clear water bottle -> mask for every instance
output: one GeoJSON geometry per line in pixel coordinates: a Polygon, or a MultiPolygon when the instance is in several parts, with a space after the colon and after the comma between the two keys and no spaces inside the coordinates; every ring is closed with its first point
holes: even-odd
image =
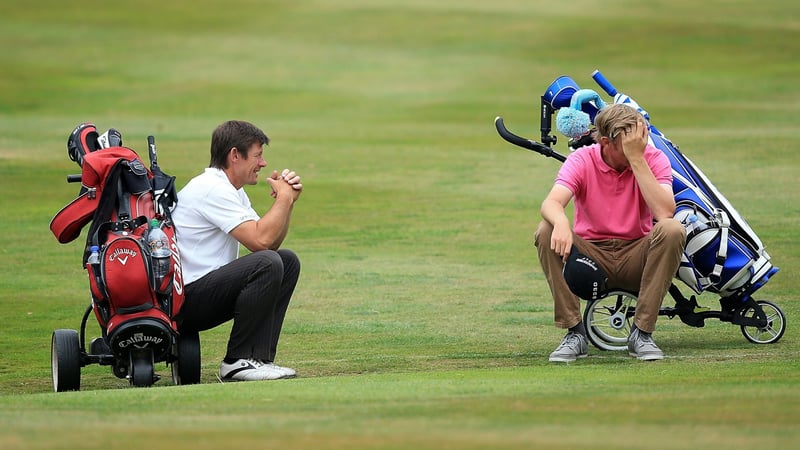
{"type": "Polygon", "coordinates": [[[708,227],[704,222],[700,221],[697,215],[692,214],[687,217],[689,223],[686,227],[687,231],[687,234],[694,234],[704,230],[708,227]]]}
{"type": "Polygon", "coordinates": [[[87,260],[87,264],[100,264],[99,246],[94,245],[90,247],[90,254],[87,260]]]}
{"type": "Polygon", "coordinates": [[[150,254],[153,273],[153,283],[154,289],[158,292],[164,292],[166,288],[162,289],[164,278],[168,276],[170,268],[170,254],[169,241],[163,230],[159,227],[159,223],[157,219],[151,219],[150,226],[147,236],[147,243],[150,254]]]}

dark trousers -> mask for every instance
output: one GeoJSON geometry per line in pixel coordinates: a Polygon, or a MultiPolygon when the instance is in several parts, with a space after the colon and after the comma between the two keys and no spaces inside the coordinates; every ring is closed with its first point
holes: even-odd
{"type": "Polygon", "coordinates": [[[226,358],[249,358],[274,361],[285,315],[299,276],[300,264],[298,257],[290,250],[281,249],[276,252],[271,250],[258,251],[239,258],[207,274],[201,278],[185,286],[185,299],[181,312],[182,322],[179,329],[199,331],[207,330],[233,319],[233,323],[227,348],[226,358]]]}

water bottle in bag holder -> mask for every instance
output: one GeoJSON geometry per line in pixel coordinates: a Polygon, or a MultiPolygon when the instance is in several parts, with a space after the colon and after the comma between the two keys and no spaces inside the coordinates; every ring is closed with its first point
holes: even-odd
{"type": "Polygon", "coordinates": [[[165,279],[170,275],[170,246],[168,237],[160,227],[157,219],[151,219],[146,241],[150,254],[153,277],[152,281],[155,292],[164,293],[168,290],[169,282],[165,283],[165,279]]]}

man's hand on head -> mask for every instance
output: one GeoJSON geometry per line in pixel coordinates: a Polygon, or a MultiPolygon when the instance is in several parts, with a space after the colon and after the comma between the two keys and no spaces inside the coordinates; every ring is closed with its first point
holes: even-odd
{"type": "Polygon", "coordinates": [[[648,129],[643,119],[639,119],[635,125],[620,133],[619,138],[625,156],[628,160],[642,158],[643,156],[644,150],[648,142],[648,129]]]}

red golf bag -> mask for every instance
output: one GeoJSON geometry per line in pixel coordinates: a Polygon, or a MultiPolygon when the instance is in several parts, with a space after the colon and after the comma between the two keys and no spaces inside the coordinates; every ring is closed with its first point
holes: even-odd
{"type": "Polygon", "coordinates": [[[135,386],[149,386],[160,378],[154,374],[153,363],[164,361],[173,365],[173,376],[176,383],[199,382],[199,341],[196,336],[183,337],[185,342],[181,346],[177,320],[184,298],[180,261],[170,210],[176,202],[174,178],[163,173],[157,165],[154,138],[148,137],[151,165],[149,170],[134,151],[121,145],[107,148],[92,148],[96,130],[92,124],[81,124],[72,134],[68,143],[70,157],[82,166],[80,195],[56,214],[49,227],[60,243],[68,243],[77,238],[85,225],[89,224],[83,260],[88,275],[92,301],[91,308],[102,330],[102,338],[93,340],[91,352],[85,350],[85,316],[82,323],[80,340],[72,330],[57,330],[53,337],[53,377],[56,390],[78,390],[80,366],[95,362],[112,365],[116,376],[128,378],[135,386]],[[164,232],[169,250],[168,259],[156,260],[147,241],[153,226],[164,232]],[[74,353],[79,354],[77,378],[74,369],[76,358],[68,356],[74,353]],[[181,358],[181,347],[187,350],[181,358]]]}

